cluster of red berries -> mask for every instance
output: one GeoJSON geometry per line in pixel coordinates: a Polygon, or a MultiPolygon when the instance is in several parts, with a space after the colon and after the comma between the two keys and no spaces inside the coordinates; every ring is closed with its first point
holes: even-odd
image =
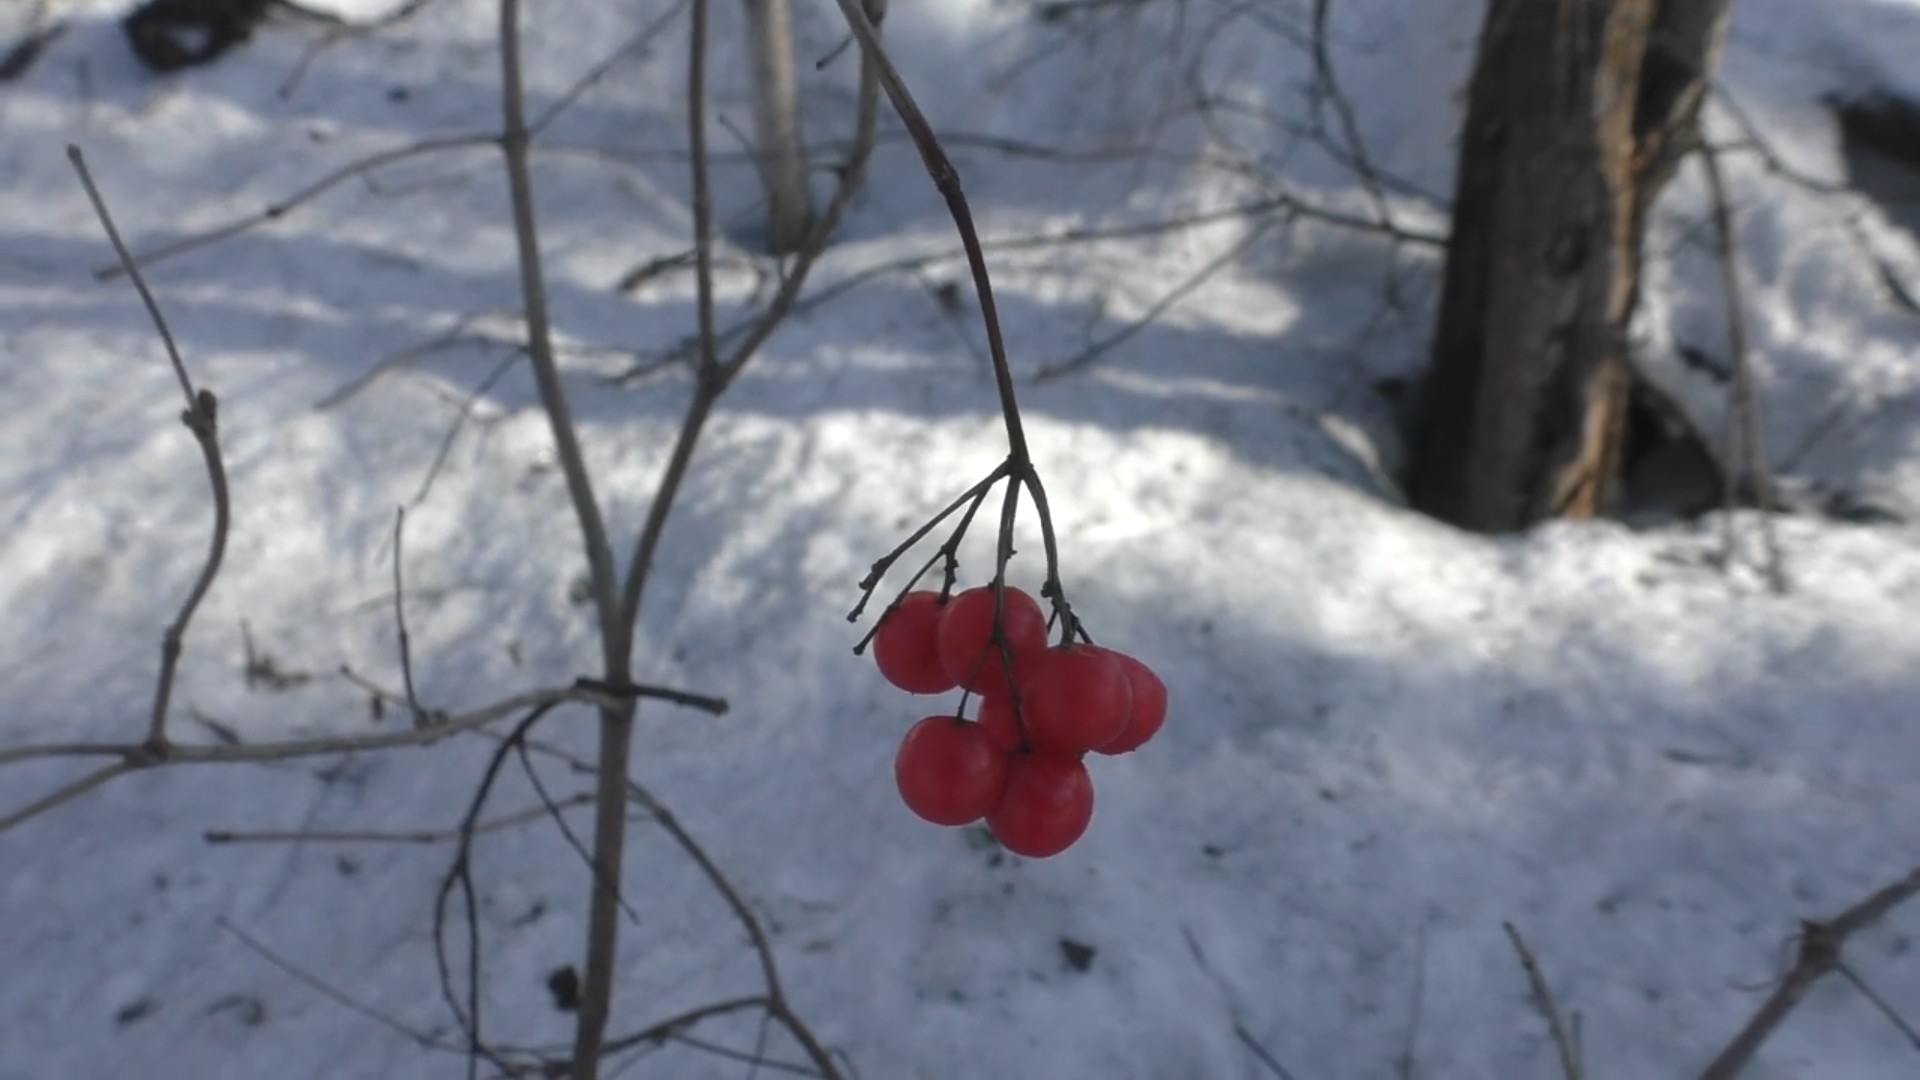
{"type": "Polygon", "coordinates": [[[1001,593],[1001,637],[994,636],[996,598],[990,585],[945,598],[932,591],[909,592],[881,620],[873,638],[873,653],[882,675],[895,686],[914,694],[936,694],[963,687],[981,699],[976,721],[953,715],[929,716],[912,726],[894,761],[897,786],[908,808],[927,821],[946,826],[968,825],[983,818],[1002,846],[1018,855],[1039,858],[1063,852],[1084,834],[1092,818],[1093,787],[1083,759],[1087,752],[1115,755],[1133,751],[1153,737],[1165,723],[1167,687],[1144,663],[1124,654],[1087,643],[1049,648],[1046,616],[1032,596],[1009,585],[1001,593]]]}

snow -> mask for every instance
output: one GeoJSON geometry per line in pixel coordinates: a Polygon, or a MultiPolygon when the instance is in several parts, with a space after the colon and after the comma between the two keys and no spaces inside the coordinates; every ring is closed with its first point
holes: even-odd
{"type": "MultiPolygon", "coordinates": [[[[971,299],[952,317],[935,294],[965,276],[956,259],[867,279],[786,324],[720,406],[671,520],[639,627],[639,678],[727,697],[725,718],[647,705],[634,770],[701,840],[770,929],[794,1008],[867,1077],[1268,1077],[1250,1041],[1300,1077],[1393,1076],[1405,1050],[1423,1077],[1552,1076],[1559,1066],[1501,923],[1525,934],[1599,1077],[1696,1073],[1755,1008],[1802,918],[1827,918],[1920,862],[1920,539],[1912,525],[1781,519],[1790,592],[1773,596],[1747,558],[1720,569],[1721,518],[1662,526],[1555,525],[1505,540],[1459,535],[1398,506],[1393,406],[1373,384],[1418,372],[1439,262],[1307,222],[1262,232],[1239,259],[1080,373],[1021,386],[1023,413],[1059,526],[1068,590],[1098,637],[1149,660],[1172,689],[1174,717],[1146,751],[1097,764],[1095,825],[1068,854],[1030,863],[912,819],[891,787],[891,753],[910,721],[945,704],[902,699],[850,653],[855,583],[901,536],[997,464],[1005,448],[971,299]],[[1066,963],[1063,939],[1096,950],[1084,973],[1066,963]]],[[[497,162],[473,149],[409,162],[150,274],[196,379],[218,392],[236,517],[225,568],[188,636],[172,731],[211,742],[207,717],[249,741],[379,729],[341,664],[389,687],[400,680],[390,603],[393,509],[404,504],[409,629],[420,696],[454,710],[592,671],[599,649],[573,589],[582,549],[529,377],[517,364],[485,390],[424,499],[419,493],[451,423],[505,350],[476,339],[356,379],[452,327],[509,338],[520,297],[497,162]],[[279,691],[244,678],[248,641],[300,683],[279,691]]],[[[442,0],[405,25],[324,51],[285,100],[277,94],[319,31],[279,18],[218,64],[161,80],[137,68],[105,3],[52,0],[72,28],[0,100],[0,610],[0,747],[143,734],[158,638],[203,558],[210,503],[170,370],[133,291],[90,275],[112,258],[63,154],[79,143],[136,248],[245,215],[363,153],[496,124],[492,3],[442,0]]],[[[131,775],[0,837],[0,1077],[457,1077],[466,1067],[332,1001],[222,928],[230,923],[329,986],[409,1027],[457,1038],[435,977],[431,913],[448,846],[203,843],[204,829],[430,829],[458,822],[493,744],[457,739],[425,750],[131,775]]],[[[1045,26],[1016,3],[897,4],[887,23],[905,75],[942,131],[1085,149],[1154,145],[1164,153],[1049,162],[955,139],[953,153],[989,239],[1152,221],[1259,197],[1260,180],[1189,161],[1202,152],[1278,170],[1308,198],[1358,214],[1371,205],[1349,172],[1270,123],[1300,113],[1307,60],[1240,8],[1216,2],[1111,6],[1045,26]],[[1190,69],[1249,106],[1206,124],[1176,107],[1190,69]]],[[[647,508],[689,392],[680,374],[606,380],[692,332],[692,279],[669,273],[624,296],[619,275],[687,243],[679,25],[566,113],[535,163],[549,283],[583,442],[623,553],[647,508]]],[[[1920,366],[1913,316],[1888,304],[1861,246],[1920,282],[1920,249],[1871,202],[1808,193],[1730,155],[1769,448],[1810,445],[1788,480],[1920,514],[1920,366]]],[[[1723,80],[1784,157],[1809,175],[1845,175],[1823,94],[1912,85],[1920,4],[1741,0],[1723,80]]],[[[1350,0],[1334,6],[1335,57],[1370,148],[1416,191],[1445,192],[1479,5],[1350,0]]],[[[1001,311],[1022,373],[1049,367],[1124,329],[1258,224],[1233,220],[1199,229],[1036,248],[991,248],[1001,311]]],[[[580,955],[588,877],[549,822],[489,834],[476,846],[489,1037],[563,1048],[572,1030],[544,983],[580,955]]],[[[658,829],[633,827],[615,1029],[760,987],[755,959],[710,887],[658,829]]],[[[1678,343],[1724,351],[1719,279],[1704,247],[1704,184],[1689,172],[1659,209],[1638,336],[1658,376],[1714,431],[1725,388],[1671,359],[1678,343]]],[[[1914,1050],[1855,990],[1831,979],[1766,1044],[1753,1077],[1913,1076],[1914,1050]]],[[[955,241],[933,188],[894,125],[815,289],[955,241]]],[[[657,12],[579,3],[527,34],[533,113],[657,12]]],[[[1919,910],[1905,909],[1849,946],[1851,967],[1897,1010],[1920,1011],[1919,910]]],[[[850,61],[805,74],[810,139],[841,140],[851,118],[850,61]]],[[[731,236],[752,229],[756,182],[716,120],[716,201],[731,236]]],[[[716,4],[715,111],[746,127],[736,5],[716,4]]],[[[743,1076],[742,1064],[670,1044],[628,1075],[743,1076]]],[[[0,766],[0,814],[76,772],[67,763],[0,766]]],[[[798,12],[801,57],[824,56],[841,37],[830,6],[798,12]]],[[[738,250],[720,261],[724,325],[756,289],[738,250]]],[[[576,707],[544,723],[549,740],[590,755],[593,719],[576,707]]],[[[1444,211],[1411,193],[1393,203],[1406,227],[1444,230],[1444,211]]],[[[1025,513],[1015,579],[1037,586],[1040,543],[1025,513]]],[[[758,1024],[740,1018],[698,1032],[744,1051],[758,1024]]],[[[535,800],[510,769],[492,806],[504,814],[535,800]]],[[[560,798],[590,786],[549,761],[542,775],[560,798]]],[[[0,13],[0,41],[24,31],[29,4],[0,13]]],[[[330,0],[327,9],[364,19],[392,5],[330,0]]],[[[962,556],[984,577],[989,529],[962,556]]]]}

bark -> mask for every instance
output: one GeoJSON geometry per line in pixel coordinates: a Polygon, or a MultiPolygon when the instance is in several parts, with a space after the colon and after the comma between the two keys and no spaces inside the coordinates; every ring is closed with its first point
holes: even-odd
{"type": "Polygon", "coordinates": [[[745,0],[752,76],[753,104],[758,164],[768,205],[768,247],[775,255],[797,252],[810,234],[814,216],[800,125],[789,0],[745,0]]]}
{"type": "Polygon", "coordinates": [[[1553,516],[1594,517],[1607,511],[1618,483],[1630,385],[1624,338],[1637,291],[1642,225],[1654,198],[1695,142],[1698,111],[1723,30],[1729,0],[1489,0],[1463,133],[1448,254],[1432,360],[1416,431],[1409,487],[1414,506],[1461,527],[1492,532],[1516,530],[1553,516]]]}

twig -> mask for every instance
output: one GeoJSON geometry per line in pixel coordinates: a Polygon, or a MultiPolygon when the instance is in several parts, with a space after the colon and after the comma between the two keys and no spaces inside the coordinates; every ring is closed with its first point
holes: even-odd
{"type": "Polygon", "coordinates": [[[449,457],[455,442],[469,419],[473,418],[478,401],[525,355],[525,349],[516,347],[498,362],[462,401],[454,419],[443,436],[430,465],[409,505],[419,506],[426,500],[449,457]]]}
{"type": "MultiPolygon", "coordinates": [[[[601,693],[576,686],[523,693],[469,713],[447,716],[430,727],[353,736],[324,737],[255,744],[200,746],[169,743],[160,754],[147,743],[64,743],[33,745],[0,750],[0,766],[24,761],[74,757],[116,757],[120,760],[88,774],[19,809],[0,816],[0,834],[126,773],[167,765],[251,763],[428,745],[474,730],[531,707],[573,701],[605,708],[619,703],[601,693]]],[[[635,689],[636,696],[657,697],[709,711],[725,712],[724,701],[649,687],[635,689]]]]}
{"type": "MultiPolygon", "coordinates": [[[[624,798],[641,806],[696,865],[741,925],[760,963],[766,993],[760,997],[736,1000],[731,1007],[746,1007],[745,1003],[760,1003],[795,1038],[822,1076],[837,1080],[844,1075],[829,1052],[800,1017],[792,1010],[784,991],[772,945],[757,917],[719,866],[665,804],[638,782],[628,778],[624,786],[624,798]]],[[[599,769],[562,749],[531,738],[526,743],[528,749],[567,763],[577,772],[597,776],[599,769]]],[[[605,1043],[602,1052],[613,1052],[644,1040],[637,1036],[605,1043]]],[[[723,1006],[709,1006],[688,1015],[698,1017],[725,1010],[723,1006]]],[[[663,1025],[648,1030],[657,1033],[663,1025]]]]}
{"type": "MultiPolygon", "coordinates": [[[[525,118],[519,32],[519,0],[500,0],[500,40],[504,129],[498,140],[503,152],[508,180],[528,338],[528,352],[543,410],[549,419],[558,457],[581,531],[590,578],[602,628],[613,623],[614,567],[606,530],[586,467],[553,349],[527,152],[530,137],[525,118]]],[[[625,672],[609,672],[610,677],[625,678],[625,672]]]]}
{"type": "Polygon", "coordinates": [[[588,69],[533,121],[528,126],[529,138],[537,138],[574,104],[594,85],[634,56],[644,51],[676,19],[687,5],[688,0],[675,0],[666,10],[619,45],[602,60],[588,69]]]}
{"type": "MultiPolygon", "coordinates": [[[[754,1051],[746,1052],[680,1032],[675,1032],[667,1036],[673,1041],[715,1056],[749,1065],[749,1069],[745,1080],[755,1080],[761,1069],[793,1075],[817,1077],[822,1074],[810,1067],[767,1057],[764,1045],[758,1045],[754,1051]]],[[[771,1015],[762,1018],[760,1034],[763,1041],[771,1021],[771,1015]]]]}
{"type": "Polygon", "coordinates": [[[282,0],[289,6],[330,23],[328,32],[308,47],[278,90],[278,95],[284,100],[290,98],[312,66],[325,51],[344,40],[369,35],[401,24],[411,19],[430,4],[433,0],[407,0],[392,12],[363,23],[350,23],[329,14],[309,11],[288,0],[282,0]]]}
{"type": "MultiPolygon", "coordinates": [[[[1359,175],[1381,225],[1389,231],[1395,229],[1392,209],[1379,173],[1375,168],[1360,133],[1356,114],[1336,75],[1328,48],[1326,24],[1330,13],[1331,0],[1314,0],[1311,23],[1311,54],[1316,74],[1311,104],[1316,114],[1322,98],[1332,105],[1339,125],[1349,166],[1359,175]]],[[[1320,122],[1316,115],[1314,123],[1317,128],[1320,122]]]]}
{"type": "Polygon", "coordinates": [[[0,816],[0,834],[18,825],[88,793],[114,779],[136,769],[126,760],[96,769],[13,812],[0,816]]]}
{"type": "Polygon", "coordinates": [[[1583,1073],[1580,1059],[1552,992],[1537,964],[1533,955],[1513,923],[1504,922],[1503,927],[1517,955],[1526,975],[1535,1006],[1546,1020],[1559,1055],[1563,1074],[1566,1080],[1581,1080],[1583,1073]]]}
{"type": "MultiPolygon", "coordinates": [[[[402,831],[300,830],[209,830],[203,833],[204,842],[217,845],[252,843],[296,843],[390,844],[434,845],[459,839],[463,832],[456,826],[451,828],[402,831]]],[[[555,810],[588,805],[592,802],[592,792],[581,792],[559,802],[546,802],[476,824],[469,832],[475,835],[504,830],[548,816],[555,810]]]]}
{"type": "Polygon", "coordinates": [[[1240,239],[1152,303],[1140,316],[1067,359],[1039,369],[1031,378],[1036,383],[1049,381],[1093,365],[1103,356],[1158,320],[1165,312],[1235,261],[1272,228],[1276,220],[1271,218],[1255,224],[1240,239]]]}
{"type": "Polygon", "coordinates": [[[322,411],[333,408],[356,396],[389,371],[435,354],[466,345],[498,345],[513,344],[485,332],[469,332],[468,328],[483,315],[477,312],[464,312],[445,331],[434,337],[388,353],[363,372],[315,402],[314,409],[322,411]]]}
{"type": "Polygon", "coordinates": [[[1280,1080],[1295,1080],[1283,1063],[1255,1037],[1242,1019],[1233,994],[1223,978],[1215,971],[1191,928],[1182,925],[1182,935],[1190,953],[1201,972],[1214,983],[1228,1003],[1231,1026],[1235,1034],[1267,1071],[1280,1080]]]}
{"type": "Polygon", "coordinates": [[[635,1032],[606,1040],[603,1049],[606,1054],[618,1053],[647,1043],[657,1043],[678,1032],[708,1019],[756,1008],[765,1009],[769,1003],[764,994],[727,999],[696,1007],[635,1032]]]}
{"type": "MultiPolygon", "coordinates": [[[[258,212],[135,254],[131,260],[134,265],[146,268],[218,242],[281,218],[346,181],[383,167],[413,158],[452,150],[497,145],[500,136],[490,133],[431,138],[366,156],[339,168],[258,212]]],[[[94,276],[100,280],[109,280],[126,272],[124,264],[95,269],[94,276]]]]}
{"type": "Polygon", "coordinates": [[[480,814],[510,750],[521,742],[554,706],[550,703],[531,709],[494,751],[461,823],[455,856],[436,894],[433,915],[433,934],[436,960],[443,998],[466,1037],[468,1080],[477,1080],[479,1062],[483,1058],[502,1064],[482,1039],[481,992],[481,950],[477,892],[472,873],[472,842],[480,814]],[[457,887],[462,893],[466,926],[468,993],[464,1006],[454,992],[453,978],[445,937],[448,900],[457,887]]]}
{"type": "Polygon", "coordinates": [[[347,1009],[388,1029],[425,1048],[456,1053],[462,1052],[460,1048],[436,1038],[429,1033],[411,1027],[394,1018],[371,1007],[323,981],[294,962],[280,954],[223,916],[217,916],[215,925],[233,936],[252,952],[305,985],[347,1009]]]}
{"type": "Polygon", "coordinates": [[[1796,962],[1738,1034],[1705,1069],[1700,1080],[1733,1080],[1744,1070],[1768,1037],[1788,1016],[1813,985],[1830,972],[1841,969],[1843,947],[1853,934],[1876,924],[1890,912],[1920,892],[1920,866],[1901,879],[1883,887],[1826,923],[1803,920],[1796,962]]]}
{"type": "Polygon", "coordinates": [[[1916,1050],[1920,1050],[1920,1030],[1902,1016],[1879,994],[1845,963],[1840,963],[1836,969],[1858,991],[1889,1021],[1916,1050]]]}
{"type": "MultiPolygon", "coordinates": [[[[1770,588],[1777,594],[1786,592],[1786,582],[1774,522],[1775,510],[1772,478],[1762,440],[1758,399],[1753,377],[1745,324],[1745,312],[1738,267],[1738,252],[1727,190],[1714,147],[1703,145],[1699,148],[1710,191],[1718,261],[1722,278],[1730,360],[1733,372],[1729,409],[1727,463],[1737,478],[1743,472],[1753,489],[1760,516],[1759,524],[1764,554],[1764,569],[1770,588]]],[[[1730,562],[1734,556],[1734,505],[1737,483],[1728,482],[1725,494],[1726,559],[1730,562]]]]}
{"type": "Polygon", "coordinates": [[[1416,943],[1415,966],[1409,1020],[1401,1054],[1397,1063],[1398,1074],[1401,1080],[1415,1080],[1417,1063],[1416,1044],[1422,1020],[1426,974],[1427,924],[1424,920],[1419,926],[1416,943]]]}
{"type": "Polygon", "coordinates": [[[405,617],[403,570],[403,540],[405,507],[399,507],[396,511],[393,537],[392,574],[394,586],[394,609],[399,657],[406,698],[414,725],[419,728],[430,722],[428,712],[421,705],[415,689],[411,659],[410,638],[405,617]]]}
{"type": "Polygon", "coordinates": [[[91,175],[80,148],[69,143],[67,154],[123,267],[131,279],[165,347],[187,404],[180,418],[200,447],[208,475],[214,503],[214,525],[208,553],[199,575],[173,622],[163,632],[161,664],[151,710],[147,746],[155,753],[163,752],[167,744],[166,727],[172,690],[188,626],[219,571],[227,543],[231,513],[227,479],[217,433],[218,403],[213,391],[195,388],[160,308],[134,262],[91,175]]]}
{"type": "MultiPolygon", "coordinates": [[[[695,389],[627,567],[618,602],[618,617],[602,622],[610,675],[617,680],[627,678],[632,638],[667,519],[685,479],[697,442],[717,400],[791,310],[800,290],[863,179],[873,140],[877,97],[873,65],[864,63],[854,149],[833,197],[776,296],[727,357],[721,359],[712,310],[711,213],[704,126],[705,98],[706,0],[692,0],[688,93],[699,319],[695,389]]],[[[593,1080],[609,1009],[617,927],[612,892],[603,887],[594,890],[589,912],[588,951],[573,1061],[576,1080],[593,1080]]],[[[600,801],[595,823],[594,862],[606,880],[617,882],[624,851],[624,807],[633,712],[603,714],[597,780],[600,801]]]]}
{"type": "MultiPolygon", "coordinates": [[[[599,882],[600,868],[591,854],[567,822],[560,806],[552,797],[529,756],[524,737],[514,745],[522,769],[547,815],[554,823],[569,847],[579,856],[591,875],[599,882]]],[[[639,915],[623,897],[618,880],[600,883],[615,895],[621,908],[632,922],[639,923],[639,915]]]]}

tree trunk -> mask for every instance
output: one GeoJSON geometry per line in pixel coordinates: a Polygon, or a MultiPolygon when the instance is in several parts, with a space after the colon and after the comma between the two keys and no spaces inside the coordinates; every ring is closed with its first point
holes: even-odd
{"type": "Polygon", "coordinates": [[[789,254],[801,248],[812,228],[813,210],[800,127],[789,0],[745,0],[752,76],[757,161],[768,203],[768,249],[775,254],[789,254]]]}
{"type": "Polygon", "coordinates": [[[1459,526],[1489,532],[1517,530],[1553,516],[1592,517],[1607,511],[1619,474],[1630,381],[1624,341],[1638,283],[1642,225],[1648,208],[1697,137],[1697,113],[1723,32],[1729,0],[1489,0],[1462,138],[1448,256],[1429,376],[1424,389],[1408,486],[1414,506],[1459,526]]]}

